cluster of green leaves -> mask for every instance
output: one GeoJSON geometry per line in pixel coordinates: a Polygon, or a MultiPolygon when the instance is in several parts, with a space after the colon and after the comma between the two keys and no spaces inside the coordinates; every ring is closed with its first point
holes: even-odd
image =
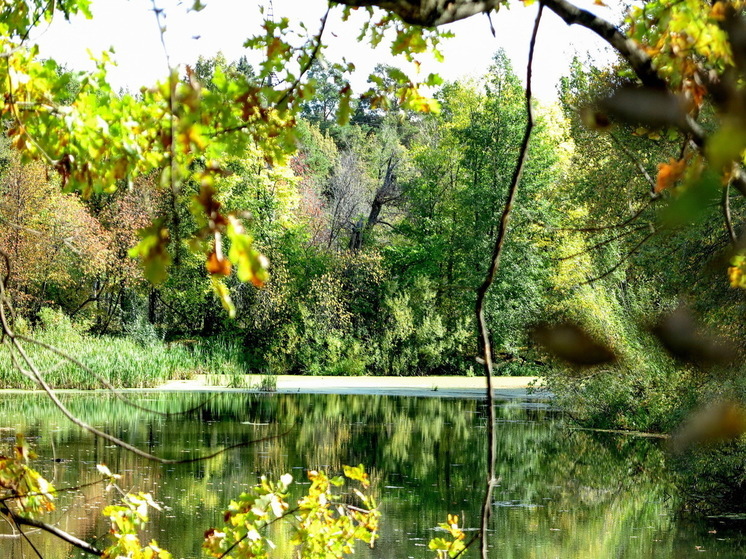
{"type": "Polygon", "coordinates": [[[455,557],[461,555],[466,547],[464,543],[465,535],[458,525],[459,519],[457,515],[448,515],[447,522],[439,525],[440,528],[448,533],[450,540],[443,537],[434,538],[429,542],[428,547],[431,550],[436,551],[436,555],[437,559],[446,559],[455,557]]]}
{"type": "Polygon", "coordinates": [[[729,9],[738,10],[743,6],[741,2],[706,2],[699,0],[674,1],[666,0],[654,0],[632,8],[628,16],[630,27],[629,36],[644,48],[654,61],[658,72],[674,88],[683,90],[699,103],[705,91],[702,83],[695,79],[695,74],[702,69],[700,64],[704,63],[708,69],[722,73],[733,61],[732,47],[727,32],[723,29],[722,22],[729,14],[729,9]]]}
{"type": "MultiPolygon", "coordinates": [[[[22,4],[17,10],[8,3],[1,30],[3,59],[0,112],[9,120],[12,145],[28,158],[40,158],[60,172],[65,189],[78,191],[85,197],[104,192],[110,193],[139,176],[157,172],[161,185],[177,196],[182,184],[191,181],[201,186],[191,206],[196,229],[185,232],[192,250],[206,258],[210,284],[231,316],[236,312],[225,279],[235,266],[239,280],[262,286],[267,278],[267,262],[253,246],[253,238],[245,230],[239,213],[220,214],[211,191],[217,178],[226,173],[225,157],[242,156],[250,147],[258,150],[262,159],[271,165],[281,164],[295,149],[295,117],[302,103],[313,96],[318,87],[329,86],[307,75],[311,65],[323,51],[325,16],[319,33],[310,32],[302,22],[296,26],[287,17],[276,21],[262,11],[262,31],[244,41],[247,48],[261,51],[264,57],[256,72],[228,72],[219,64],[211,68],[208,84],[199,82],[202,77],[188,69],[185,78],[172,73],[167,79],[135,95],[114,93],[107,80],[110,52],[99,55],[95,72],[73,76],[61,70],[53,60],[39,60],[37,46],[27,42],[31,28],[59,13],[67,18],[78,13],[91,18],[88,0],[22,4]],[[222,237],[229,238],[230,248],[225,258],[222,253],[222,237]],[[70,88],[71,81],[77,81],[77,88],[70,88]]],[[[411,61],[418,55],[435,48],[448,33],[407,25],[394,15],[368,9],[369,20],[360,36],[377,45],[390,29],[395,35],[391,49],[411,61]]],[[[145,277],[155,284],[163,284],[178,248],[170,245],[173,239],[183,235],[170,220],[159,218],[139,230],[140,241],[129,253],[142,261],[145,277]]],[[[438,108],[435,103],[419,93],[419,87],[437,85],[439,78],[431,74],[420,84],[398,70],[388,68],[386,78],[371,76],[374,86],[365,96],[371,106],[384,106],[392,94],[406,108],[429,111],[438,108]]],[[[347,120],[351,112],[352,92],[347,77],[355,66],[345,62],[332,65],[336,72],[333,88],[339,100],[335,108],[341,123],[347,120]]],[[[348,19],[352,8],[345,7],[343,18],[348,19]]],[[[191,8],[197,12],[204,7],[198,2],[191,8]]]]}
{"type": "MultiPolygon", "coordinates": [[[[286,500],[292,476],[284,474],[276,484],[262,477],[261,482],[231,502],[225,514],[225,525],[222,530],[210,529],[205,534],[204,549],[213,556],[231,558],[270,557],[274,545],[265,532],[277,521],[283,521],[292,531],[291,543],[296,546],[300,557],[311,559],[334,559],[354,553],[354,542],[361,541],[372,547],[375,541],[380,512],[373,497],[354,487],[351,491],[359,501],[359,506],[350,505],[349,495],[337,493],[347,480],[358,482],[363,490],[371,487],[365,468],[361,465],[356,467],[344,466],[344,477],[329,478],[324,472],[309,471],[310,488],[292,510],[286,500]]],[[[10,513],[31,518],[54,510],[54,487],[27,464],[35,456],[22,436],[18,434],[13,457],[0,456],[0,515],[10,513]]],[[[171,559],[172,555],[153,540],[143,546],[139,536],[149,519],[149,509],[162,510],[149,493],[128,494],[122,494],[121,503],[105,506],[101,513],[111,521],[110,535],[114,542],[101,553],[104,558],[127,557],[133,559],[171,559]]],[[[110,488],[120,489],[115,485],[121,476],[111,472],[107,466],[99,464],[98,469],[110,488]]]]}
{"type": "MultiPolygon", "coordinates": [[[[150,494],[144,493],[126,494],[122,497],[121,504],[108,506],[103,509],[102,514],[110,519],[111,523],[110,535],[116,541],[102,553],[103,558],[112,558],[127,557],[133,559],[171,559],[172,555],[167,551],[159,547],[155,539],[143,547],[140,541],[139,533],[148,521],[149,508],[161,510],[160,506],[155,502],[150,494]]],[[[105,466],[99,466],[101,473],[110,478],[117,475],[111,474],[105,466]]]]}
{"type": "MultiPolygon", "coordinates": [[[[333,559],[353,553],[355,541],[362,541],[372,546],[375,540],[378,521],[380,514],[372,496],[363,494],[357,487],[352,490],[360,502],[360,506],[351,506],[343,496],[332,492],[344,484],[344,477],[328,478],[323,472],[309,471],[308,476],[311,483],[307,494],[298,501],[297,506],[291,509],[286,500],[288,490],[293,477],[286,473],[276,484],[264,478],[248,493],[244,493],[236,500],[231,502],[225,516],[225,526],[220,529],[211,529],[206,532],[203,547],[214,557],[240,558],[247,557],[270,557],[274,545],[267,535],[262,535],[261,531],[277,521],[283,521],[291,526],[292,533],[291,542],[298,547],[299,557],[310,559],[333,559]]],[[[364,489],[369,488],[369,481],[363,467],[352,467],[344,466],[344,475],[347,479],[359,482],[364,489]]]]}

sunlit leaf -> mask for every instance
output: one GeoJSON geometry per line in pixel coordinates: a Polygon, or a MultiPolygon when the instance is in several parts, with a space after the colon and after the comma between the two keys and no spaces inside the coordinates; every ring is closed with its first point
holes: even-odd
{"type": "Polygon", "coordinates": [[[215,293],[219,299],[223,307],[229,314],[230,318],[235,318],[236,314],[236,310],[231,298],[230,291],[223,281],[216,276],[211,276],[211,285],[215,293]]]}
{"type": "Polygon", "coordinates": [[[171,264],[171,257],[168,251],[168,246],[170,242],[170,235],[168,230],[164,225],[164,220],[158,219],[150,226],[139,231],[140,242],[128,252],[131,258],[139,258],[144,269],[146,278],[155,285],[160,285],[165,281],[168,275],[168,269],[171,264]]]}

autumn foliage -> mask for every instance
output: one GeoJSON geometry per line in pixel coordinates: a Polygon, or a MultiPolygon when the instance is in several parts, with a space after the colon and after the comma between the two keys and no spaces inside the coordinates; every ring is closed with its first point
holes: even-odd
{"type": "Polygon", "coordinates": [[[112,236],[90,212],[78,195],[61,192],[57,181],[49,178],[47,171],[41,163],[21,164],[16,154],[9,154],[8,167],[0,184],[0,248],[10,256],[11,264],[9,286],[20,308],[38,309],[51,298],[53,292],[64,292],[69,305],[79,304],[90,286],[112,266],[112,236]]]}

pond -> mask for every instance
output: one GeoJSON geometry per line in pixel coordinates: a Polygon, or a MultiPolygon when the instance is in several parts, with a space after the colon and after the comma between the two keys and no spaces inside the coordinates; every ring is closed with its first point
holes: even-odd
{"type": "MultiPolygon", "coordinates": [[[[0,437],[10,445],[16,430],[26,433],[40,455],[35,465],[60,489],[98,480],[96,463],[103,463],[124,476],[121,485],[127,491],[150,491],[165,509],[152,516],[149,534],[178,558],[199,558],[202,532],[219,522],[227,502],[265,474],[274,479],[287,472],[305,484],[305,468],[323,469],[336,476],[344,464],[366,464],[383,514],[380,539],[372,551],[359,545],[356,557],[397,558],[432,558],[426,546],[448,513],[458,514],[466,527],[477,528],[485,475],[485,405],[484,400],[326,394],[256,394],[235,392],[212,395],[189,393],[140,393],[129,396],[137,402],[162,411],[184,410],[201,403],[205,405],[189,415],[165,417],[141,412],[103,394],[64,394],[67,405],[86,421],[161,457],[182,458],[207,454],[223,447],[288,431],[283,437],[230,451],[208,461],[166,466],[147,462],[78,430],[56,412],[44,395],[0,395],[0,437]]],[[[664,450],[658,440],[572,429],[551,409],[504,401],[497,406],[498,476],[491,540],[492,556],[504,558],[679,558],[701,553],[719,557],[744,557],[746,546],[739,522],[720,519],[691,519],[676,513],[678,506],[666,473],[664,450]]],[[[53,522],[61,528],[104,547],[108,527],[99,510],[116,498],[98,483],[60,496],[53,522]]],[[[44,559],[56,559],[85,556],[42,534],[30,536],[44,559]]],[[[34,557],[30,547],[0,523],[0,557],[34,557]]],[[[464,556],[477,557],[476,548],[464,556]]]]}

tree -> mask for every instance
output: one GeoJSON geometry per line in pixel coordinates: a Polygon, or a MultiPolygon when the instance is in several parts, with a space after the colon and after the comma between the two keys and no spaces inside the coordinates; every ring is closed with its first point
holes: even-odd
{"type": "Polygon", "coordinates": [[[310,122],[318,125],[324,130],[331,124],[335,123],[340,101],[340,90],[344,80],[344,68],[338,64],[332,64],[322,57],[317,57],[312,63],[308,73],[308,81],[314,88],[313,96],[306,100],[301,107],[300,115],[310,122]]]}
{"type": "Polygon", "coordinates": [[[60,192],[59,185],[47,179],[45,171],[39,163],[21,164],[17,155],[11,152],[9,166],[0,185],[0,222],[3,226],[0,235],[0,250],[8,254],[15,266],[9,270],[8,288],[12,290],[20,311],[38,311],[55,290],[68,309],[72,311],[83,305],[90,291],[112,263],[111,238],[98,221],[90,214],[77,196],[60,192]]]}

